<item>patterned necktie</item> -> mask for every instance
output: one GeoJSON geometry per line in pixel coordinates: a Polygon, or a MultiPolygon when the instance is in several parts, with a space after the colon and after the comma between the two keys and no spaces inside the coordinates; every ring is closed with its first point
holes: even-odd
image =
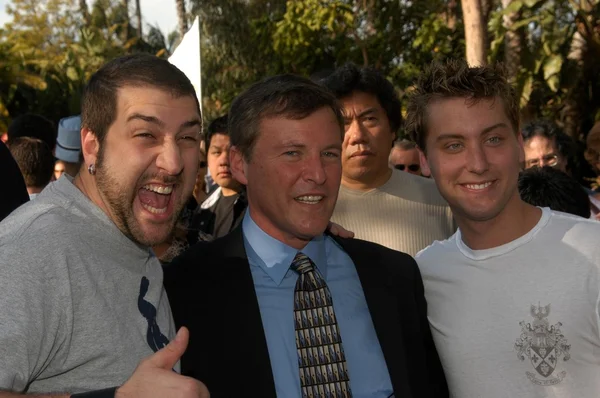
{"type": "Polygon", "coordinates": [[[294,293],[294,309],[296,344],[298,353],[302,398],[352,398],[350,388],[345,356],[329,289],[313,263],[304,253],[298,252],[290,268],[299,274],[294,293]]]}

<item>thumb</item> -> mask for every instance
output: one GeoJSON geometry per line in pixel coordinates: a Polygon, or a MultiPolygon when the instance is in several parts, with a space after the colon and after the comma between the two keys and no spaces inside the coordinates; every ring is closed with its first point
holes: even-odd
{"type": "Polygon", "coordinates": [[[179,329],[179,330],[174,340],[164,347],[148,358],[146,364],[152,367],[158,368],[166,370],[171,370],[183,355],[187,347],[189,339],[189,332],[187,328],[183,327],[179,329]]]}

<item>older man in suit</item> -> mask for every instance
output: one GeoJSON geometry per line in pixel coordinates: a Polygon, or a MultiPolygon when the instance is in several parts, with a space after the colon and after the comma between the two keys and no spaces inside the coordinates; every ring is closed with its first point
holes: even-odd
{"type": "Polygon", "coordinates": [[[196,245],[171,265],[166,273],[165,282],[176,323],[189,328],[191,335],[190,344],[181,364],[183,373],[203,381],[209,389],[213,398],[251,396],[265,398],[330,397],[443,397],[448,395],[445,379],[428,325],[422,280],[415,262],[410,256],[370,242],[333,237],[325,232],[336,202],[341,178],[341,155],[344,130],[340,105],[328,91],[307,79],[283,74],[255,84],[235,100],[230,110],[229,129],[231,139],[230,166],[234,178],[247,186],[248,211],[241,226],[225,237],[196,245]]]}

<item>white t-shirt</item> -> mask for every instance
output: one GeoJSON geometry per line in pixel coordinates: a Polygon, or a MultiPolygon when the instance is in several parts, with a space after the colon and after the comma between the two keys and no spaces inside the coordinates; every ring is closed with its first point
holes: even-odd
{"type": "Polygon", "coordinates": [[[433,244],[419,253],[416,258],[422,273],[428,305],[428,318],[453,398],[526,398],[549,397],[600,398],[600,223],[544,208],[539,222],[529,233],[507,244],[487,250],[471,250],[462,242],[460,230],[447,240],[433,244]]]}

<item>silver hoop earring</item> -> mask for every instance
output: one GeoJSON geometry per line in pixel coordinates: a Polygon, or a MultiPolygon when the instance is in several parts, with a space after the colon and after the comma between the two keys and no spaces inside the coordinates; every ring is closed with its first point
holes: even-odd
{"type": "Polygon", "coordinates": [[[94,175],[96,174],[96,170],[95,163],[94,165],[93,163],[88,166],[88,171],[90,175],[94,175]]]}

